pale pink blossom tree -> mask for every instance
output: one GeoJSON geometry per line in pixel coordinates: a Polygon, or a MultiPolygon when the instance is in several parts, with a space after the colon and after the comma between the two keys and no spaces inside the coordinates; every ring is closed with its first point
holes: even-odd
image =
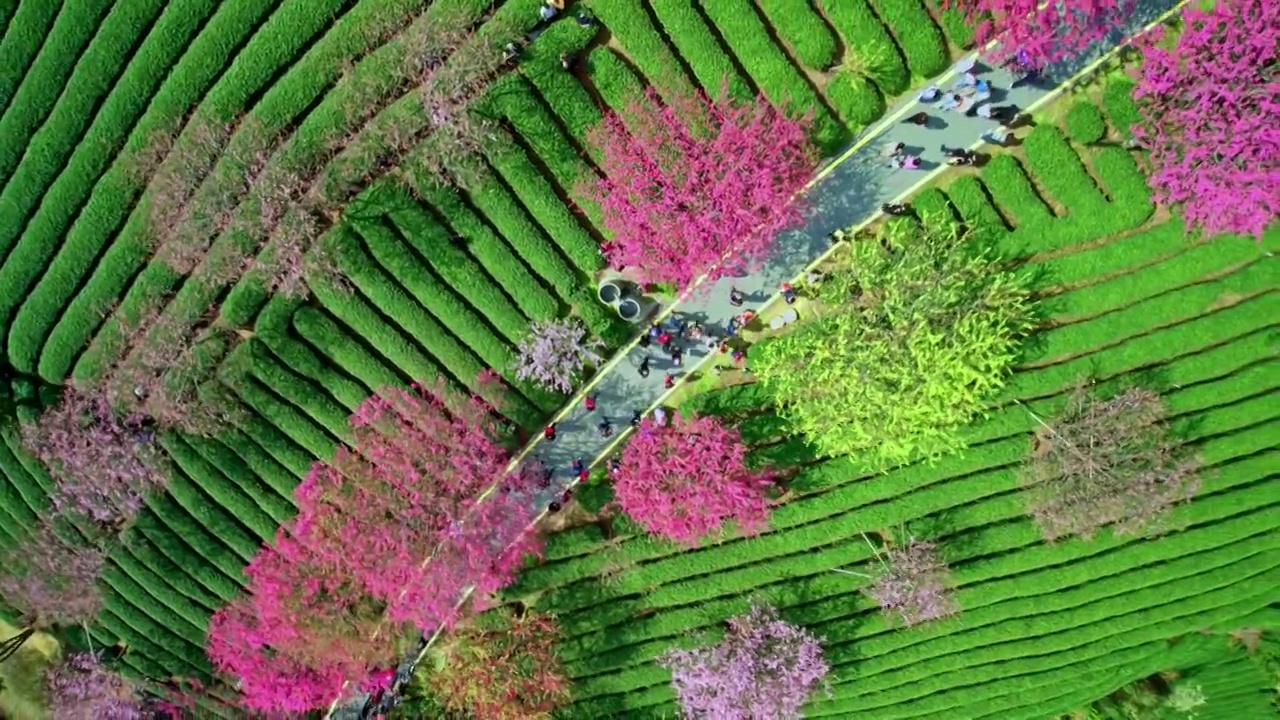
{"type": "Polygon", "coordinates": [[[754,534],[766,525],[774,482],[772,472],[748,469],[746,462],[747,449],[738,431],[712,415],[693,419],[676,413],[669,424],[660,427],[647,418],[624,450],[614,477],[614,491],[618,507],[651,533],[688,545],[696,545],[701,538],[724,529],[725,522],[734,521],[742,534],[754,534]]]}
{"type": "Polygon", "coordinates": [[[11,606],[34,618],[33,626],[40,627],[56,624],[73,625],[91,621],[102,608],[103,599],[97,584],[104,568],[106,557],[102,549],[63,538],[51,525],[43,523],[14,548],[0,555],[0,596],[11,606]]]}
{"type": "Polygon", "coordinates": [[[602,361],[602,356],[598,353],[604,349],[604,343],[596,338],[590,338],[582,324],[573,317],[549,321],[539,321],[531,323],[529,336],[518,344],[519,356],[516,369],[517,378],[532,381],[540,386],[566,394],[572,391],[574,382],[580,378],[583,371],[588,365],[598,366],[602,361]]]}
{"type": "Polygon", "coordinates": [[[1132,14],[1137,0],[1068,0],[1064,2],[1037,0],[946,0],[945,7],[963,12],[968,24],[977,28],[976,39],[980,46],[995,39],[1000,42],[993,56],[999,60],[1015,58],[1026,68],[1041,68],[1082,51],[1124,23],[1132,14]]]}
{"type": "Polygon", "coordinates": [[[49,718],[92,718],[106,720],[141,720],[152,715],[146,711],[137,686],[104,664],[100,653],[73,653],[62,662],[51,665],[44,674],[44,688],[49,718]]]}
{"type": "Polygon", "coordinates": [[[58,403],[40,415],[36,421],[22,427],[23,444],[47,466],[55,483],[51,499],[55,512],[83,517],[106,532],[114,533],[124,530],[143,507],[143,498],[147,493],[165,486],[168,480],[168,466],[154,439],[154,431],[140,413],[120,414],[114,411],[106,395],[67,388],[58,403]]]}
{"type": "Polygon", "coordinates": [[[711,281],[753,264],[773,242],[777,234],[801,221],[801,207],[795,196],[810,178],[816,159],[806,135],[807,119],[793,120],[761,98],[750,104],[733,104],[723,92],[717,101],[700,95],[663,104],[651,88],[643,101],[634,103],[625,113],[612,113],[592,132],[592,144],[601,148],[600,167],[604,176],[585,191],[602,207],[605,225],[616,236],[602,249],[612,265],[636,267],[646,282],[672,283],[683,290],[705,272],[711,281]]]}
{"type": "Polygon", "coordinates": [[[1183,203],[1182,213],[1187,224],[1210,234],[1230,232],[1260,236],[1280,213],[1280,95],[1280,76],[1276,72],[1280,43],[1280,0],[1234,0],[1215,3],[1209,11],[1193,3],[1184,15],[1184,26],[1173,48],[1162,42],[1162,27],[1140,40],[1144,55],[1140,80],[1135,93],[1144,121],[1133,128],[1135,139],[1150,151],[1152,170],[1148,177],[1158,203],[1183,203]]]}
{"type": "Polygon", "coordinates": [[[909,626],[955,614],[959,609],[951,594],[951,574],[949,568],[939,557],[936,544],[911,538],[901,546],[888,548],[884,553],[877,552],[877,560],[870,570],[873,581],[865,592],[876,601],[887,615],[897,615],[909,626]]]}

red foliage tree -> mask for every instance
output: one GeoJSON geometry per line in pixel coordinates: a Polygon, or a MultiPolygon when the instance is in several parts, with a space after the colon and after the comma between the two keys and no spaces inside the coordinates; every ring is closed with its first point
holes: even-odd
{"type": "Polygon", "coordinates": [[[460,627],[442,641],[438,652],[441,661],[429,677],[429,686],[447,708],[467,713],[478,720],[532,720],[551,717],[550,713],[569,698],[569,685],[555,648],[559,633],[553,617],[530,610],[517,617],[495,613],[478,617],[476,621],[460,627]]]}
{"type": "Polygon", "coordinates": [[[340,448],[332,464],[317,464],[295,492],[300,514],[249,566],[250,594],[219,612],[210,625],[209,654],[218,669],[238,678],[246,706],[256,710],[293,711],[321,707],[340,695],[344,684],[363,681],[379,666],[396,660],[395,640],[413,629],[429,633],[441,626],[452,627],[463,614],[459,603],[467,587],[481,600],[512,581],[526,554],[540,551],[540,540],[530,530],[536,507],[532,497],[537,479],[533,470],[507,473],[510,456],[490,406],[477,398],[462,398],[440,384],[382,391],[362,404],[350,418],[354,448],[340,448]]]}
{"type": "Polygon", "coordinates": [[[624,114],[612,113],[594,130],[591,141],[602,149],[600,166],[605,176],[585,191],[602,206],[606,227],[616,235],[603,250],[613,265],[638,267],[646,280],[688,287],[705,271],[711,281],[752,264],[772,243],[777,234],[801,220],[801,208],[795,197],[809,179],[816,159],[806,136],[806,121],[792,120],[761,98],[751,105],[734,105],[723,94],[714,102],[702,95],[664,104],[651,88],[644,101],[633,104],[624,114]]]}
{"type": "Polygon", "coordinates": [[[1280,116],[1280,80],[1274,70],[1280,53],[1280,0],[1236,0],[1216,3],[1208,11],[1193,4],[1184,15],[1184,26],[1173,48],[1161,43],[1163,27],[1141,40],[1144,57],[1140,82],[1135,91],[1144,121],[1133,128],[1135,138],[1152,152],[1150,182],[1158,202],[1182,203],[1185,222],[1208,233],[1233,232],[1259,237],[1280,212],[1280,133],[1275,118],[1280,116]]]}
{"type": "Polygon", "coordinates": [[[1001,59],[1016,56],[1024,66],[1040,68],[1086,49],[1091,44],[1104,37],[1131,16],[1137,0],[1071,0],[1067,2],[1045,2],[1041,0],[946,0],[946,7],[964,12],[968,24],[977,28],[976,40],[980,45],[997,39],[1001,42],[994,55],[1001,59]]]}
{"type": "Polygon", "coordinates": [[[750,470],[746,464],[746,447],[737,430],[726,426],[720,419],[710,416],[692,419],[676,413],[671,423],[660,427],[647,418],[624,450],[614,477],[614,489],[617,505],[649,532],[689,545],[696,545],[699,539],[722,528],[726,521],[735,520],[741,532],[751,534],[762,528],[767,520],[773,477],[769,472],[750,470]]]}
{"type": "Polygon", "coordinates": [[[56,484],[51,497],[55,511],[82,517],[105,531],[115,533],[126,527],[142,508],[144,494],[168,484],[167,465],[153,440],[154,430],[148,427],[140,414],[117,415],[106,397],[69,388],[55,405],[40,415],[36,422],[22,426],[23,442],[48,468],[56,484]]]}

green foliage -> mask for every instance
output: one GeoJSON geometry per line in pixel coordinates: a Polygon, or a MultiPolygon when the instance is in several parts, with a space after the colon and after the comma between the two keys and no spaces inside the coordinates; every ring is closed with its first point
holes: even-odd
{"type": "Polygon", "coordinates": [[[1100,141],[1106,134],[1107,128],[1101,112],[1095,104],[1087,100],[1080,100],[1073,104],[1068,111],[1065,118],[1067,130],[1072,139],[1081,143],[1090,144],[1100,141]]]}
{"type": "Polygon", "coordinates": [[[864,75],[874,81],[881,91],[887,95],[895,95],[905,92],[910,82],[910,75],[893,38],[871,9],[866,0],[821,0],[821,5],[826,15],[846,41],[846,58],[843,65],[846,70],[864,75]]]}
{"type": "Polygon", "coordinates": [[[701,13],[694,6],[691,0],[651,0],[653,11],[666,35],[689,65],[703,91],[712,96],[717,96],[726,83],[731,97],[741,100],[751,97],[751,91],[729,56],[717,40],[701,13]]]}
{"type": "Polygon", "coordinates": [[[1132,138],[1131,129],[1133,125],[1142,121],[1142,116],[1138,106],[1133,97],[1133,92],[1136,86],[1136,82],[1128,77],[1121,77],[1111,76],[1106,79],[1102,97],[1102,102],[1111,123],[1126,140],[1132,138]]]}
{"type": "Polygon", "coordinates": [[[832,78],[826,88],[828,98],[839,114],[851,127],[860,128],[867,126],[881,117],[885,110],[885,101],[874,84],[864,76],[845,71],[841,71],[832,78]]]}
{"type": "Polygon", "coordinates": [[[931,78],[943,72],[950,64],[950,57],[941,31],[935,23],[921,0],[869,0],[871,6],[893,33],[913,75],[922,78],[931,78]]]}
{"type": "Polygon", "coordinates": [[[887,226],[877,238],[854,238],[849,256],[824,280],[818,293],[822,307],[793,331],[753,347],[749,362],[781,414],[825,455],[862,454],[883,465],[895,465],[919,456],[934,457],[961,447],[958,428],[983,412],[983,403],[1001,387],[1016,358],[1018,337],[1031,327],[1030,296],[1017,277],[999,268],[997,259],[966,244],[955,224],[946,231],[927,231],[905,223],[887,226]]]}
{"type": "Polygon", "coordinates": [[[808,0],[761,0],[760,7],[778,37],[789,46],[794,57],[804,66],[814,70],[825,71],[835,63],[837,52],[836,38],[808,0]]]}

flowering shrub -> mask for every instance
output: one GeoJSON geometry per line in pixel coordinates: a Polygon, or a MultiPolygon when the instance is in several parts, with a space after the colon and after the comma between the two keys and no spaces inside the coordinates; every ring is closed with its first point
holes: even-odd
{"type": "Polygon", "coordinates": [[[722,529],[726,521],[735,521],[740,531],[749,534],[757,532],[766,524],[773,481],[771,473],[749,470],[746,465],[746,447],[737,430],[726,426],[721,419],[711,416],[691,419],[676,412],[670,424],[659,426],[651,419],[646,419],[624,449],[614,479],[614,489],[617,505],[649,532],[689,545],[696,545],[700,538],[722,529]]]}
{"type": "Polygon", "coordinates": [[[140,720],[146,716],[137,688],[131,682],[104,665],[100,654],[87,652],[72,654],[60,663],[52,664],[45,673],[44,683],[49,717],[63,719],[140,720]]]}
{"type": "Polygon", "coordinates": [[[1274,118],[1280,115],[1280,81],[1275,72],[1280,43],[1280,0],[1234,0],[1215,3],[1207,11],[1194,2],[1185,13],[1183,28],[1173,48],[1162,46],[1162,27],[1140,41],[1144,56],[1140,81],[1135,91],[1143,121],[1133,128],[1134,137],[1149,150],[1153,170],[1148,177],[1158,203],[1182,203],[1185,221],[1209,234],[1232,232],[1259,237],[1280,212],[1280,137],[1274,118]]]}
{"type": "Polygon", "coordinates": [[[1131,16],[1137,0],[1073,0],[1063,3],[1034,0],[946,0],[945,7],[957,9],[964,13],[968,25],[977,27],[976,40],[979,46],[998,39],[1000,44],[996,51],[996,58],[1017,57],[1025,66],[1040,68],[1081,52],[1119,27],[1131,16]]]}
{"type": "Polygon", "coordinates": [[[601,148],[602,178],[588,191],[602,207],[605,225],[616,236],[604,249],[611,264],[639,268],[644,282],[671,283],[684,290],[705,272],[711,282],[756,261],[781,231],[801,221],[801,209],[794,197],[808,181],[816,161],[802,121],[793,121],[762,98],[749,105],[734,105],[724,95],[714,102],[704,96],[660,101],[655,90],[649,89],[643,102],[634,103],[625,113],[611,113],[593,132],[591,144],[601,148]]]}
{"type": "Polygon", "coordinates": [[[64,540],[48,524],[43,524],[16,547],[0,556],[0,594],[8,604],[37,618],[38,624],[78,624],[93,619],[101,609],[103,601],[97,585],[105,564],[105,553],[99,548],[77,544],[64,540]]]}
{"type": "Polygon", "coordinates": [[[467,713],[477,720],[531,720],[551,717],[550,712],[568,700],[569,684],[554,648],[560,632],[551,616],[527,610],[519,617],[502,614],[489,614],[459,628],[444,640],[440,654],[440,662],[429,678],[429,685],[447,708],[467,713]]]}
{"type": "Polygon", "coordinates": [[[574,382],[587,365],[599,365],[603,358],[597,353],[605,347],[599,339],[587,337],[585,327],[572,317],[546,322],[538,321],[531,324],[529,336],[518,344],[519,357],[516,370],[518,379],[531,380],[537,384],[566,394],[572,391],[574,382]]]}
{"type": "Polygon", "coordinates": [[[163,457],[152,440],[153,431],[139,414],[117,415],[105,397],[68,388],[57,404],[40,415],[36,422],[22,426],[23,443],[48,467],[56,485],[51,497],[55,512],[82,516],[104,530],[116,532],[124,529],[143,507],[143,495],[167,484],[168,476],[163,457]]]}
{"type": "Polygon", "coordinates": [[[887,613],[896,613],[909,626],[954,614],[959,610],[950,594],[950,572],[945,563],[939,558],[934,543],[918,541],[913,538],[903,546],[889,549],[870,570],[873,580],[866,593],[887,613]]]}
{"type": "Polygon", "coordinates": [[[1180,453],[1162,422],[1165,411],[1159,395],[1145,388],[1131,388],[1107,400],[1094,396],[1083,383],[1075,389],[1062,413],[1051,423],[1045,423],[1039,445],[1022,472],[1029,510],[1047,540],[1076,535],[1087,539],[1109,524],[1117,534],[1151,533],[1160,530],[1170,507],[1180,501],[1189,500],[1198,488],[1197,461],[1180,453]]]}
{"type": "Polygon", "coordinates": [[[748,613],[729,619],[725,639],[716,645],[690,650],[678,649],[667,651],[658,662],[672,672],[672,682],[684,716],[722,720],[785,720],[801,717],[800,709],[829,671],[819,639],[804,628],[784,621],[773,607],[753,605],[748,613]]]}

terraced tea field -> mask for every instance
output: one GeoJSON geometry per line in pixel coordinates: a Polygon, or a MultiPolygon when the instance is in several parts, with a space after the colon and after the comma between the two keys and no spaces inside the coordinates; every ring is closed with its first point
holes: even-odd
{"type": "MultiPolygon", "coordinates": [[[[95,645],[129,644],[125,665],[143,675],[207,677],[211,669],[203,650],[208,618],[244,588],[243,566],[294,510],[291,492],[315,460],[327,458],[348,434],[345,418],[375,387],[439,375],[466,386],[488,368],[512,381],[506,412],[516,427],[533,428],[564,400],[513,378],[514,347],[530,322],[574,314],[613,347],[624,341],[628,329],[592,298],[602,232],[598,208],[581,201],[580,185],[595,172],[587,135],[608,108],[623,108],[651,81],[664,93],[698,88],[764,96],[815,116],[814,139],[830,152],[884,112],[886,100],[949,65],[955,47],[973,39],[952,13],[934,18],[921,0],[799,1],[586,0],[574,4],[489,85],[476,105],[499,123],[464,191],[434,183],[409,160],[393,182],[382,150],[424,129],[411,109],[421,93],[407,78],[424,27],[443,18],[476,30],[470,41],[491,54],[537,25],[539,0],[129,0],[0,1],[0,356],[16,375],[12,390],[27,402],[49,387],[98,381],[130,353],[139,317],[153,317],[208,338],[200,357],[246,410],[213,439],[166,432],[161,442],[176,464],[170,491],[154,498],[112,557],[105,578],[106,608],[89,632],[95,645]],[[196,239],[208,249],[191,263],[205,269],[217,258],[303,253],[258,222],[268,202],[258,177],[291,179],[293,197],[315,190],[340,199],[323,223],[321,245],[344,248],[338,259],[350,288],[315,279],[305,300],[274,293],[261,272],[212,281],[157,255],[157,237],[196,239]],[[585,28],[570,17],[582,9],[600,21],[585,28]],[[563,72],[559,57],[576,52],[576,72],[563,72]]],[[[9,430],[0,451],[0,546],[13,546],[46,510],[52,482],[9,430]]]]}
{"type": "MultiPolygon", "coordinates": [[[[1277,461],[1280,442],[1280,370],[1275,322],[1280,310],[1274,253],[1280,234],[1272,229],[1261,246],[1243,238],[1188,239],[1179,220],[1153,205],[1134,156],[1117,145],[1075,146],[1059,128],[1042,122],[1013,152],[1000,152],[980,171],[953,178],[913,199],[917,209],[954,214],[1030,275],[1044,316],[1007,388],[990,405],[988,417],[965,430],[967,451],[879,474],[853,457],[818,458],[770,409],[758,384],[741,384],[692,398],[692,408],[733,419],[761,461],[795,469],[788,500],[773,511],[769,532],[688,551],[641,534],[626,520],[586,525],[551,536],[546,561],[525,573],[505,596],[557,614],[566,636],[561,646],[576,690],[566,717],[671,717],[675,708],[669,673],[653,661],[670,646],[721,633],[724,619],[745,611],[752,596],[777,604],[784,618],[825,637],[833,679],[829,698],[817,692],[805,710],[808,717],[1042,719],[1075,710],[1133,680],[1161,671],[1207,663],[1227,641],[1195,631],[1226,632],[1249,626],[1275,627],[1280,563],[1277,461]],[[1053,417],[1078,379],[1088,375],[1107,386],[1137,380],[1162,391],[1176,430],[1204,461],[1203,485],[1194,501],[1173,510],[1175,532],[1153,539],[1101,537],[1046,544],[1025,510],[1017,476],[1040,418],[1053,417]],[[893,626],[859,590],[864,581],[839,570],[865,571],[874,556],[861,535],[900,530],[936,541],[955,574],[960,615],[907,629],[893,626]]],[[[1237,717],[1244,701],[1212,698],[1197,717],[1237,717]]],[[[1105,104],[1113,119],[1133,110],[1113,91],[1105,104]]]]}

